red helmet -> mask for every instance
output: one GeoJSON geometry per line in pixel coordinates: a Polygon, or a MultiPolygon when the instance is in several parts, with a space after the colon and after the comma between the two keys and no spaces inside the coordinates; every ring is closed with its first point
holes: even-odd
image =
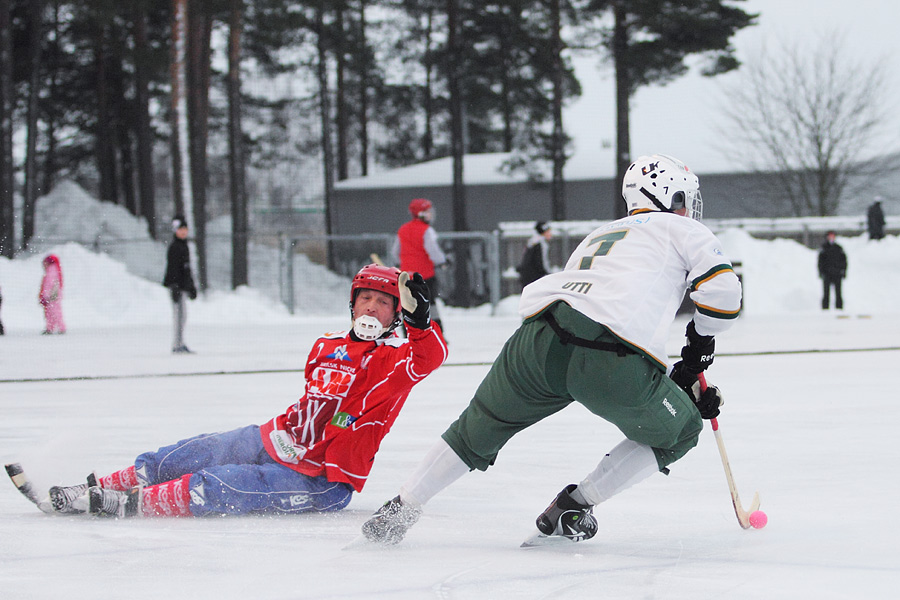
{"type": "Polygon", "coordinates": [[[413,217],[419,217],[420,214],[432,208],[432,204],[429,200],[422,198],[418,198],[412,200],[409,205],[409,211],[413,217]]]}
{"type": "Polygon", "coordinates": [[[391,325],[386,329],[385,333],[389,333],[401,323],[400,314],[401,310],[398,279],[401,272],[398,268],[375,264],[369,264],[362,268],[353,279],[351,287],[351,297],[349,306],[352,320],[355,299],[358,292],[363,289],[371,289],[383,292],[395,298],[395,317],[391,325]]]}

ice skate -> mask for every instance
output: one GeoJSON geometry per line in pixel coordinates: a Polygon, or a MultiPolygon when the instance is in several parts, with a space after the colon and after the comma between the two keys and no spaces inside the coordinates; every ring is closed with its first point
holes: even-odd
{"type": "Polygon", "coordinates": [[[542,534],[549,537],[554,536],[564,537],[574,542],[590,539],[597,533],[598,525],[596,520],[592,513],[592,506],[580,504],[573,499],[570,494],[577,488],[577,484],[570,484],[563,489],[554,500],[536,520],[536,526],[542,534]]]}
{"type": "Polygon", "coordinates": [[[140,516],[141,494],[142,488],[136,487],[126,492],[106,489],[95,486],[88,488],[89,510],[92,515],[105,517],[126,518],[140,516]]]}
{"type": "Polygon", "coordinates": [[[87,512],[89,508],[87,493],[89,487],[97,486],[96,474],[92,473],[87,476],[87,482],[85,483],[72,486],[54,486],[49,489],[49,497],[54,512],[62,514],[79,514],[87,512]]]}
{"type": "Polygon", "coordinates": [[[403,539],[408,529],[417,522],[422,512],[421,508],[415,507],[402,502],[399,495],[383,505],[362,527],[362,533],[369,541],[387,545],[397,544],[403,539]]]}

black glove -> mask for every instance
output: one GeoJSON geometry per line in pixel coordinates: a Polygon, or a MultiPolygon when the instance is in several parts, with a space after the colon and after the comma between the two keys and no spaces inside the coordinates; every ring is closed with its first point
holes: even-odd
{"type": "Polygon", "coordinates": [[[182,291],[177,287],[171,287],[170,290],[171,298],[174,303],[178,303],[180,300],[182,295],[182,291]]]}
{"type": "Polygon", "coordinates": [[[670,377],[680,388],[690,395],[691,393],[691,389],[698,380],[698,375],[685,367],[684,361],[678,361],[673,367],[670,377]]]}
{"type": "Polygon", "coordinates": [[[197,297],[197,291],[195,287],[192,287],[188,292],[189,298],[194,301],[197,297]]]}
{"type": "Polygon", "coordinates": [[[695,328],[695,325],[692,319],[687,326],[686,331],[687,342],[682,349],[681,354],[683,366],[682,369],[691,374],[696,375],[704,371],[713,363],[715,350],[715,340],[714,336],[703,336],[698,334],[695,328]]]}
{"type": "Polygon", "coordinates": [[[699,381],[686,391],[696,406],[702,418],[706,420],[716,418],[720,413],[720,407],[724,402],[721,392],[716,386],[709,385],[704,391],[700,392],[700,386],[699,381]]]}
{"type": "Polygon", "coordinates": [[[698,375],[690,372],[685,366],[684,361],[680,361],[674,365],[670,377],[688,396],[697,407],[703,419],[711,419],[717,417],[720,413],[719,408],[724,402],[722,395],[717,387],[709,385],[705,391],[701,392],[698,375]]]}
{"type": "Polygon", "coordinates": [[[399,280],[402,315],[405,325],[420,329],[426,329],[430,323],[430,291],[422,275],[416,271],[410,279],[408,273],[402,272],[399,280]]]}

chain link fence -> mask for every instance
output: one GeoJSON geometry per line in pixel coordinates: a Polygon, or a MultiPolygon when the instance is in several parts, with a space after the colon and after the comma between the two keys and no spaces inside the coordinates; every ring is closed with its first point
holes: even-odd
{"type": "MultiPolygon", "coordinates": [[[[356,235],[282,235],[279,244],[279,298],[293,314],[308,301],[310,283],[308,271],[304,269],[304,260],[316,264],[348,282],[363,265],[378,261],[391,264],[390,252],[395,238],[394,234],[360,234],[356,235]]],[[[489,304],[495,309],[501,297],[500,232],[451,232],[439,234],[439,243],[449,260],[448,265],[438,270],[437,275],[440,285],[440,297],[444,303],[453,306],[467,307],[489,304]]]]}

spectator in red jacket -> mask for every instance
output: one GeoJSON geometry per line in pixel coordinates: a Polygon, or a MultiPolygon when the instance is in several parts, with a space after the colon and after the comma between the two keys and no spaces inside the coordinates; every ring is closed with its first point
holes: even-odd
{"type": "MultiPolygon", "coordinates": [[[[420,273],[424,278],[432,297],[436,301],[440,294],[439,283],[436,273],[436,267],[447,265],[448,259],[438,244],[438,236],[431,224],[434,219],[434,207],[428,199],[418,198],[411,201],[409,207],[412,219],[399,228],[391,253],[394,262],[403,271],[420,273]]],[[[432,319],[441,325],[441,321],[435,301],[432,311],[432,319]]]]}
{"type": "Polygon", "coordinates": [[[448,353],[439,327],[430,321],[428,290],[420,274],[409,275],[394,268],[374,264],[361,268],[351,284],[350,303],[352,330],[326,334],[314,342],[305,369],[304,394],[284,412],[260,426],[252,425],[225,432],[202,434],[138,456],[132,465],[103,477],[88,476],[88,482],[73,486],[51,488],[49,495],[54,510],[61,513],[89,513],[102,516],[194,516],[257,513],[291,513],[340,510],[348,504],[354,491],[363,489],[382,439],[387,435],[413,387],[443,363],[448,353]],[[403,339],[393,332],[403,319],[409,336],[403,339]]]}

